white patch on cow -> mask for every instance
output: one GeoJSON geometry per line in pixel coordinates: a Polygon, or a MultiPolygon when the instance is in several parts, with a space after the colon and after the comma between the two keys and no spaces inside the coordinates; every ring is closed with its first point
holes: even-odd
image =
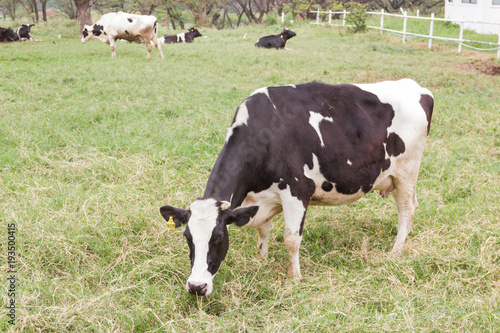
{"type": "Polygon", "coordinates": [[[390,159],[390,157],[388,153],[387,152],[387,144],[385,143],[383,143],[385,155],[385,159],[390,159]]]}
{"type": "Polygon", "coordinates": [[[213,289],[212,281],[214,276],[208,271],[207,257],[209,249],[209,242],[213,231],[216,226],[216,221],[219,213],[219,209],[217,206],[217,201],[214,199],[206,199],[204,200],[196,200],[190,205],[191,215],[188,224],[192,237],[192,241],[195,248],[195,252],[194,261],[191,274],[188,280],[188,282],[200,284],[205,283],[207,284],[207,294],[211,293],[213,289]]]}
{"type": "Polygon", "coordinates": [[[228,128],[228,132],[227,133],[225,142],[227,143],[232,135],[235,128],[242,125],[247,125],[247,123],[249,116],[248,110],[246,106],[246,102],[243,102],[238,108],[234,122],[231,127],[228,128]]]}
{"type": "Polygon", "coordinates": [[[259,93],[265,94],[267,96],[274,108],[275,110],[276,108],[276,107],[272,101],[269,95],[269,92],[267,87],[262,87],[264,88],[260,88],[254,91],[250,96],[252,96],[259,93]]]}
{"type": "Polygon", "coordinates": [[[177,42],[181,42],[185,43],[185,33],[179,33],[178,35],[177,33],[177,38],[178,38],[177,42]]]}
{"type": "Polygon", "coordinates": [[[370,92],[376,95],[382,103],[390,104],[394,110],[395,114],[391,124],[387,130],[388,133],[394,132],[401,138],[407,147],[411,143],[422,141],[422,136],[426,137],[427,123],[427,118],[420,103],[421,95],[425,94],[432,97],[432,93],[428,89],[420,87],[416,82],[410,79],[404,79],[397,81],[387,81],[371,84],[356,84],[361,89],[370,92]],[[426,131],[423,133],[416,128],[426,131]]]}
{"type": "Polygon", "coordinates": [[[290,84],[286,85],[293,88],[296,88],[296,85],[290,84]]]}
{"type": "Polygon", "coordinates": [[[348,158],[347,163],[347,164],[351,166],[352,164],[352,163],[348,158]]]}
{"type": "Polygon", "coordinates": [[[309,111],[310,115],[309,121],[310,125],[314,128],[318,135],[320,139],[322,148],[323,147],[325,147],[323,139],[319,128],[319,124],[323,121],[328,121],[333,123],[333,119],[330,117],[325,117],[323,116],[319,113],[313,111],[309,111]]]}

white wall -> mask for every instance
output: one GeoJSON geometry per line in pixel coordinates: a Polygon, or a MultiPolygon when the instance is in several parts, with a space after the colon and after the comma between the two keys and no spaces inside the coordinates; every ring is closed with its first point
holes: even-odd
{"type": "Polygon", "coordinates": [[[452,2],[445,0],[445,18],[452,20],[461,20],[485,22],[494,22],[498,24],[465,23],[464,26],[465,29],[473,30],[479,33],[488,34],[496,34],[500,35],[500,5],[493,5],[491,0],[477,0],[477,4],[462,3],[462,0],[452,0],[452,2]]]}

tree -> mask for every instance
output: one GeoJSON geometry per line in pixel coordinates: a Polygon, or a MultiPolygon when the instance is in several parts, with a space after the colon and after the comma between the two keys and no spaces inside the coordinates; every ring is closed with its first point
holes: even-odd
{"type": "Polygon", "coordinates": [[[93,5],[95,0],[74,0],[74,1],[76,8],[76,15],[78,19],[79,23],[79,28],[80,38],[85,25],[90,25],[92,24],[92,20],[90,11],[90,7],[93,5]]]}
{"type": "MultiPolygon", "coordinates": [[[[76,7],[73,0],[61,0],[63,1],[58,1],[54,3],[55,7],[65,14],[71,19],[75,19],[77,18],[76,13],[76,7]]],[[[43,3],[42,5],[42,10],[43,8],[43,3]]]]}
{"type": "Polygon", "coordinates": [[[11,18],[14,21],[16,18],[16,9],[20,2],[19,0],[1,0],[1,2],[2,6],[11,18]]]}
{"type": "Polygon", "coordinates": [[[44,22],[47,22],[47,4],[48,0],[40,0],[40,1],[42,8],[42,18],[44,22]]]}

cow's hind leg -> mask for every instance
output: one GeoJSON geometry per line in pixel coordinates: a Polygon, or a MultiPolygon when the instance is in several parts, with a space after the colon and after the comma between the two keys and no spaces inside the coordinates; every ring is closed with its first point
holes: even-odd
{"type": "Polygon", "coordinates": [[[156,35],[154,36],[153,37],[153,42],[155,46],[159,51],[160,52],[160,56],[163,60],[164,57],[164,54],[162,50],[162,46],[161,44],[163,43],[159,42],[159,41],[156,35]]]}
{"type": "Polygon", "coordinates": [[[412,226],[415,211],[418,206],[416,198],[416,182],[411,181],[407,182],[402,182],[396,179],[395,180],[395,185],[396,189],[393,193],[395,198],[398,212],[398,230],[395,243],[392,252],[396,256],[401,256],[405,240],[412,226]]]}

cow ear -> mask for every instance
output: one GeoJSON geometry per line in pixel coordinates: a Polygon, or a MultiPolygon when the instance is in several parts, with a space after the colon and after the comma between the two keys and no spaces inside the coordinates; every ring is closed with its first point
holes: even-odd
{"type": "Polygon", "coordinates": [[[233,221],[235,225],[240,227],[246,225],[250,220],[252,218],[255,216],[259,208],[259,206],[249,206],[251,207],[240,208],[236,209],[231,212],[231,215],[228,223],[233,223],[233,221]]]}
{"type": "Polygon", "coordinates": [[[181,226],[183,224],[187,223],[191,215],[191,211],[189,210],[185,210],[177,208],[170,206],[164,206],[160,208],[160,212],[163,217],[167,222],[171,218],[172,218],[175,224],[176,228],[181,226]]]}

